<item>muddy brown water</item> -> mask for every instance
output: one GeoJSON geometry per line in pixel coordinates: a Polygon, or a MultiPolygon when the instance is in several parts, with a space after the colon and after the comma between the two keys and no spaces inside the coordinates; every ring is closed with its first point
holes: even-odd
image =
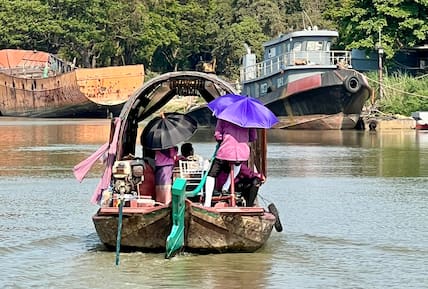
{"type": "MultiPolygon", "coordinates": [[[[260,193],[262,204],[276,203],[285,230],[280,233],[274,231],[267,243],[260,251],[250,254],[183,254],[166,261],[163,254],[135,253],[121,253],[119,267],[115,267],[115,253],[106,251],[95,233],[91,217],[98,208],[88,202],[103,168],[99,163],[81,184],[73,178],[72,167],[94,151],[107,140],[109,124],[106,120],[56,120],[1,118],[0,120],[0,195],[2,203],[0,207],[0,288],[287,288],[428,288],[428,147],[428,133],[420,131],[389,131],[375,133],[355,131],[270,131],[268,135],[268,178],[260,193]]],[[[198,154],[209,158],[214,148],[211,131],[200,130],[192,140],[198,154]]]]}

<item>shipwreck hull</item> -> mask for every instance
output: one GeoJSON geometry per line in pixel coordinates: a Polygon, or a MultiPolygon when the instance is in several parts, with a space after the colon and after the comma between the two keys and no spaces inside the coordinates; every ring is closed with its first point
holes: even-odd
{"type": "Polygon", "coordinates": [[[186,228],[185,247],[187,251],[206,252],[215,252],[219,253],[228,252],[253,252],[261,248],[267,241],[272,231],[275,222],[275,218],[272,214],[264,212],[262,208],[225,208],[224,210],[212,208],[204,208],[199,206],[189,205],[186,214],[186,228]]]}
{"type": "Polygon", "coordinates": [[[26,117],[64,118],[73,117],[104,118],[119,115],[124,104],[133,92],[143,83],[144,77],[143,65],[89,69],[77,69],[69,72],[46,78],[29,78],[13,76],[5,73],[0,73],[0,116],[26,117]]]}
{"type": "MultiPolygon", "coordinates": [[[[122,233],[121,246],[125,249],[136,249],[144,251],[164,251],[166,244],[166,240],[172,226],[171,219],[171,208],[163,206],[161,207],[154,207],[143,210],[139,208],[135,208],[137,210],[132,210],[133,208],[124,208],[122,226],[122,233]]],[[[97,233],[102,243],[110,249],[115,248],[117,239],[118,219],[118,207],[102,208],[92,218],[97,233]]]]}

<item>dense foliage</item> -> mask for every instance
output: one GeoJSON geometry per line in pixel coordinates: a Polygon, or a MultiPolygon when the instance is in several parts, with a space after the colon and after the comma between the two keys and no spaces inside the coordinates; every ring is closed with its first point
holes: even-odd
{"type": "Polygon", "coordinates": [[[175,70],[193,69],[200,60],[208,61],[217,58],[218,73],[230,77],[236,77],[241,56],[245,53],[244,42],[260,55],[262,42],[287,31],[314,25],[324,28],[339,28],[341,37],[338,44],[346,48],[374,48],[378,42],[379,31],[382,31],[382,43],[388,56],[392,56],[396,50],[426,41],[428,28],[428,0],[396,0],[392,1],[374,0],[338,0],[332,1],[320,0],[139,0],[0,0],[0,49],[9,48],[36,49],[58,54],[63,58],[69,60],[76,58],[78,65],[86,67],[141,63],[149,70],[163,72],[175,70]]]}
{"type": "MultiPolygon", "coordinates": [[[[419,111],[428,111],[428,74],[421,77],[411,77],[407,75],[403,75],[396,73],[386,75],[382,79],[382,98],[377,100],[375,104],[375,108],[385,113],[405,115],[406,116],[410,116],[412,112],[419,111]]],[[[367,75],[370,81],[370,84],[377,93],[379,89],[378,75],[375,71],[367,75]]]]}
{"type": "Polygon", "coordinates": [[[322,28],[339,28],[340,36],[338,44],[344,48],[374,48],[378,41],[380,30],[382,34],[382,44],[388,57],[401,48],[427,42],[428,26],[428,0],[396,0],[392,1],[376,0],[337,0],[331,1],[321,0],[58,0],[0,0],[0,48],[18,48],[48,51],[68,60],[76,59],[77,66],[88,67],[143,63],[147,70],[163,72],[177,70],[194,69],[200,60],[208,61],[216,57],[218,73],[236,80],[241,57],[245,52],[244,42],[260,55],[263,41],[291,30],[316,25],[322,28]]]}

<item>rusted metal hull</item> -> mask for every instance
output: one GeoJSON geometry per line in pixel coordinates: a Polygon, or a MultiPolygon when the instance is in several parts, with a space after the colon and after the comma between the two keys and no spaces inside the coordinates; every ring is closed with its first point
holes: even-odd
{"type": "Polygon", "coordinates": [[[360,115],[358,114],[350,114],[346,115],[343,113],[336,113],[338,114],[324,115],[323,114],[315,115],[300,116],[286,117],[282,116],[278,117],[279,123],[275,125],[275,128],[298,129],[321,130],[333,130],[354,129],[359,121],[360,115]]]}
{"type": "MultiPolygon", "coordinates": [[[[292,72],[285,71],[284,75],[294,73],[297,79],[291,80],[283,86],[277,88],[258,98],[279,117],[280,123],[274,128],[291,129],[311,129],[315,130],[342,129],[354,129],[357,125],[361,112],[366,101],[369,97],[372,91],[366,79],[362,74],[350,69],[336,69],[322,72],[316,71],[315,68],[302,69],[290,71],[292,72]],[[305,77],[297,78],[299,74],[306,75],[305,77]]],[[[249,90],[263,82],[267,79],[244,83],[244,89],[248,88],[249,90]]],[[[277,75],[274,75],[270,77],[274,80],[277,75]]]]}
{"type": "Polygon", "coordinates": [[[104,118],[114,116],[118,116],[125,102],[144,82],[144,70],[143,65],[131,65],[127,66],[88,69],[80,68],[69,72],[46,78],[29,78],[13,76],[5,73],[0,73],[0,115],[19,117],[39,117],[54,118],[81,117],[104,118]]]}
{"type": "MultiPolygon", "coordinates": [[[[261,248],[269,238],[276,218],[271,213],[265,212],[263,208],[249,208],[239,207],[218,209],[214,208],[205,208],[198,204],[187,202],[185,218],[185,239],[184,250],[192,252],[253,252],[261,248]]],[[[125,249],[160,252],[165,250],[166,241],[172,227],[171,214],[171,209],[167,207],[130,208],[124,207],[121,247],[125,249]]],[[[102,243],[110,249],[115,248],[116,244],[118,221],[118,208],[101,208],[92,218],[98,235],[102,243]]]]}

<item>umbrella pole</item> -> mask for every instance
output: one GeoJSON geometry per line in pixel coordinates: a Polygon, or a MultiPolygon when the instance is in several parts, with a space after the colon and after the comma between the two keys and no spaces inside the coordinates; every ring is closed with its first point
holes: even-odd
{"type": "Polygon", "coordinates": [[[231,181],[230,190],[231,202],[231,206],[234,207],[236,206],[235,189],[235,185],[234,180],[235,182],[234,171],[234,165],[235,164],[231,163],[230,170],[230,175],[231,181]]]}

